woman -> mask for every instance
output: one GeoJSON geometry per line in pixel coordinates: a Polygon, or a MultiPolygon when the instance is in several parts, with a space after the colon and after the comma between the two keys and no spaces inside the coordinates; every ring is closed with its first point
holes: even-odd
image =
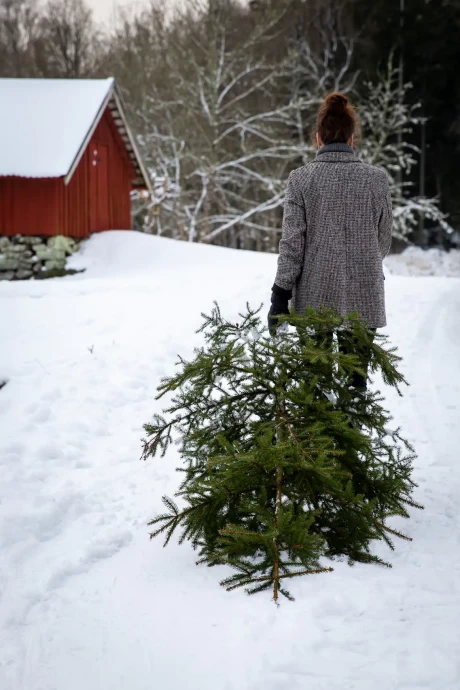
{"type": "MultiPolygon", "coordinates": [[[[382,260],[390,250],[392,226],[392,208],[388,177],[383,169],[363,162],[352,147],[358,123],[355,110],[345,95],[338,93],[328,95],[318,112],[316,130],[317,153],[313,161],[290,173],[285,199],[282,234],[279,246],[278,268],[272,289],[271,306],[268,318],[270,332],[274,336],[278,324],[275,316],[289,313],[288,304],[290,299],[296,313],[303,313],[308,305],[317,309],[323,306],[334,308],[343,316],[355,310],[371,330],[386,326],[386,320],[382,260]]],[[[366,384],[365,379],[356,375],[353,383],[363,389],[366,384]]]]}

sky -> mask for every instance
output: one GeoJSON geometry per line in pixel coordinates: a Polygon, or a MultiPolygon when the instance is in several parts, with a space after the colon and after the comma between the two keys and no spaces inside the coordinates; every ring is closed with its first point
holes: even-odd
{"type": "MultiPolygon", "coordinates": [[[[99,21],[109,22],[114,19],[117,7],[131,7],[142,6],[146,0],[87,0],[88,4],[93,10],[95,18],[99,21]]],[[[172,0],[168,0],[169,3],[172,0]]]]}
{"type": "MultiPolygon", "coordinates": [[[[149,0],[85,0],[93,10],[95,19],[101,22],[108,22],[109,24],[115,20],[117,8],[139,8],[148,3],[149,0]]],[[[178,5],[182,0],[164,0],[168,9],[178,5]]]]}

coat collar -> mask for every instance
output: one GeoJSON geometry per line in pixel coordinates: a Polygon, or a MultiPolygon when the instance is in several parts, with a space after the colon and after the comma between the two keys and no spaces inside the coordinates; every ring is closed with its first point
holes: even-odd
{"type": "Polygon", "coordinates": [[[315,162],[362,162],[355,149],[344,143],[332,143],[322,146],[316,153],[315,162]]]}

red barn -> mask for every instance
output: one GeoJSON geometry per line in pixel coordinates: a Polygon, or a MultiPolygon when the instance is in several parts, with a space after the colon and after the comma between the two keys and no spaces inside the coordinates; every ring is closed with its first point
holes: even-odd
{"type": "Polygon", "coordinates": [[[79,239],[97,231],[131,228],[131,193],[133,189],[150,190],[150,183],[133,135],[130,130],[119,91],[114,79],[88,80],[0,79],[0,235],[64,235],[79,239]]]}

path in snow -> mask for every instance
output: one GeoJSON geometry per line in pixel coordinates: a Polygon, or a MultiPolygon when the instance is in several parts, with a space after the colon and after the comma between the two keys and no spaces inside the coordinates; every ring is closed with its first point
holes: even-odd
{"type": "Polygon", "coordinates": [[[0,690],[178,690],[340,690],[457,690],[460,686],[460,538],[459,519],[460,467],[458,461],[460,386],[460,279],[388,277],[387,282],[389,334],[404,358],[402,368],[411,385],[402,399],[390,391],[389,405],[419,453],[414,479],[420,484],[415,497],[426,506],[424,511],[414,511],[412,520],[393,522],[414,538],[413,543],[397,542],[394,554],[379,544],[376,551],[393,562],[393,570],[335,562],[333,574],[297,580],[293,592],[297,599],[276,609],[267,594],[226,593],[218,584],[227,571],[195,566],[195,555],[189,546],[172,544],[164,551],[160,541],[148,542],[146,522],[161,509],[161,495],[173,493],[179,481],[174,469],[180,463],[174,446],[163,459],[139,462],[142,424],[168,403],[153,400],[160,377],[173,372],[177,353],[189,358],[202,337],[193,333],[201,324],[200,311],[209,312],[216,298],[225,317],[233,319],[249,299],[251,306],[268,303],[277,257],[194,245],[130,234],[112,233],[93,239],[85,250],[88,273],[61,280],[0,285],[1,322],[8,326],[0,344],[0,374],[10,381],[0,392],[0,460],[2,475],[0,499],[0,690]]]}

